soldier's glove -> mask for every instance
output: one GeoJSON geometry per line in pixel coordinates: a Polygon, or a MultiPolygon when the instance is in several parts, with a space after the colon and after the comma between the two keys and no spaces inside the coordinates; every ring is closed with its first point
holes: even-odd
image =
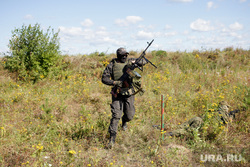
{"type": "Polygon", "coordinates": [[[135,64],[135,60],[130,60],[126,66],[128,68],[131,70],[133,70],[139,65],[135,64]]]}
{"type": "Polygon", "coordinates": [[[121,81],[114,81],[114,86],[122,87],[123,82],[121,81]]]}

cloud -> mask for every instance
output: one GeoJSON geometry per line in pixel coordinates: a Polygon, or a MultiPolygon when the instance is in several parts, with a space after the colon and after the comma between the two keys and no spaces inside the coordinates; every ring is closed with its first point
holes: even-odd
{"type": "Polygon", "coordinates": [[[192,43],[200,45],[203,47],[207,48],[208,46],[208,48],[211,47],[220,47],[226,44],[228,40],[226,40],[227,38],[215,35],[215,34],[212,35],[208,37],[206,36],[196,36],[192,37],[192,43]]]}
{"type": "Polygon", "coordinates": [[[72,43],[77,44],[83,44],[91,46],[98,46],[105,45],[108,43],[115,46],[122,45],[126,44],[115,37],[119,36],[117,32],[111,32],[113,33],[108,32],[104,26],[102,26],[96,29],[97,30],[90,29],[88,28],[84,29],[81,27],[65,27],[61,26],[59,27],[60,31],[60,39],[62,42],[67,43],[71,45],[72,43]]]}
{"type": "Polygon", "coordinates": [[[216,8],[216,7],[213,1],[209,1],[208,3],[207,1],[207,7],[208,9],[215,8],[216,8]]]}
{"type": "Polygon", "coordinates": [[[234,23],[229,26],[230,29],[234,31],[238,31],[243,29],[243,25],[237,22],[234,23]]]}
{"type": "Polygon", "coordinates": [[[154,36],[154,34],[150,32],[146,32],[142,30],[138,32],[136,36],[138,39],[147,39],[155,37],[154,36]]]}
{"type": "Polygon", "coordinates": [[[103,26],[99,27],[99,28],[95,33],[96,35],[101,36],[108,36],[109,34],[104,26],[103,26]]]}
{"type": "Polygon", "coordinates": [[[141,40],[148,39],[152,39],[156,37],[158,37],[162,35],[162,33],[158,32],[149,32],[141,30],[140,32],[139,30],[135,36],[136,39],[141,40]]]}
{"type": "Polygon", "coordinates": [[[116,46],[125,46],[126,44],[126,42],[120,41],[110,37],[102,37],[104,38],[100,38],[92,41],[88,44],[95,46],[105,45],[110,44],[116,46]]]}
{"type": "Polygon", "coordinates": [[[83,31],[81,27],[72,27],[68,28],[60,26],[59,28],[61,33],[64,34],[71,36],[82,35],[83,33],[83,31]]]}
{"type": "Polygon", "coordinates": [[[96,35],[96,33],[91,29],[83,29],[80,27],[69,27],[71,28],[61,26],[59,27],[60,31],[60,35],[61,37],[64,41],[64,42],[72,40],[78,41],[94,39],[96,35]]]}
{"type": "Polygon", "coordinates": [[[188,29],[187,31],[186,29],[185,32],[184,30],[182,34],[184,35],[188,35],[189,33],[188,29]]]}
{"type": "Polygon", "coordinates": [[[210,25],[210,21],[206,21],[201,19],[197,19],[197,20],[191,23],[190,26],[191,29],[197,31],[209,31],[214,30],[214,27],[210,25]]]}
{"type": "Polygon", "coordinates": [[[136,26],[136,29],[142,29],[146,31],[147,29],[148,31],[151,30],[155,29],[155,25],[149,25],[151,24],[147,25],[140,25],[136,26]]]}
{"type": "Polygon", "coordinates": [[[165,29],[167,30],[173,28],[169,25],[165,25],[165,29]]]}
{"type": "Polygon", "coordinates": [[[129,26],[131,24],[135,24],[143,20],[140,16],[128,16],[124,19],[117,19],[115,20],[115,24],[117,24],[119,26],[129,26]]]}
{"type": "Polygon", "coordinates": [[[183,41],[182,39],[176,39],[173,41],[168,43],[170,44],[173,45],[180,45],[184,42],[183,41]]]}
{"type": "Polygon", "coordinates": [[[127,16],[126,19],[129,23],[133,23],[134,24],[138,22],[138,21],[142,21],[143,19],[141,17],[137,16],[127,16]]]}
{"type": "Polygon", "coordinates": [[[239,39],[243,39],[243,36],[239,34],[238,34],[235,32],[231,32],[230,34],[231,36],[236,38],[239,39]]]}
{"type": "Polygon", "coordinates": [[[24,19],[31,20],[35,18],[32,16],[32,15],[28,14],[24,16],[24,19]]]}
{"type": "Polygon", "coordinates": [[[82,23],[81,21],[81,25],[85,27],[89,27],[93,25],[93,21],[89,19],[85,19],[82,23]]]}
{"type": "Polygon", "coordinates": [[[237,40],[242,40],[244,36],[246,39],[245,35],[241,34],[238,32],[236,31],[239,31],[243,29],[244,27],[243,25],[237,22],[236,22],[232,24],[231,23],[228,27],[224,27],[220,30],[220,34],[219,35],[223,37],[230,38],[232,37],[237,40]]]}
{"type": "Polygon", "coordinates": [[[173,31],[175,32],[170,32],[164,33],[165,38],[166,37],[173,36],[177,35],[177,32],[173,31]]]}

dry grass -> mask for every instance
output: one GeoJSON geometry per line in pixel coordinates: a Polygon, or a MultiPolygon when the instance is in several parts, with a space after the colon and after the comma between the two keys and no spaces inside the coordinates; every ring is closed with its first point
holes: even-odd
{"type": "Polygon", "coordinates": [[[111,103],[110,87],[101,83],[101,74],[107,64],[115,55],[91,55],[65,56],[64,61],[68,66],[58,79],[46,78],[35,84],[15,80],[15,75],[9,73],[0,67],[0,148],[0,166],[139,166],[182,166],[225,165],[235,166],[240,165],[245,166],[249,165],[249,110],[249,65],[250,51],[229,48],[222,51],[195,51],[191,53],[181,52],[168,52],[164,55],[156,55],[154,51],[146,56],[159,67],[155,69],[149,65],[144,67],[143,78],[143,83],[146,93],[142,96],[136,96],[136,113],[134,119],[130,122],[128,131],[124,132],[119,129],[116,146],[111,150],[105,149],[108,138],[107,132],[111,115],[109,103],[111,103]],[[200,135],[191,139],[183,138],[166,138],[161,142],[161,132],[151,126],[160,124],[160,95],[165,96],[165,131],[173,130],[178,124],[193,117],[204,114],[207,110],[215,108],[215,104],[222,100],[228,101],[233,109],[239,108],[243,111],[237,115],[235,121],[215,138],[200,135]],[[239,162],[200,162],[200,154],[241,154],[246,160],[239,162]]]}

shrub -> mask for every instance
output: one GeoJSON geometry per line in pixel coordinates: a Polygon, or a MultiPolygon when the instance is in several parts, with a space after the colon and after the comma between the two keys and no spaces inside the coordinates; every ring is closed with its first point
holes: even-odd
{"type": "Polygon", "coordinates": [[[53,29],[48,28],[45,34],[38,23],[33,26],[27,26],[23,25],[22,28],[12,31],[12,36],[9,42],[10,55],[5,56],[5,69],[7,69],[11,72],[17,72],[17,79],[23,79],[23,80],[27,79],[35,81],[39,79],[39,78],[43,78],[47,76],[50,71],[51,71],[58,61],[60,57],[59,56],[59,43],[58,32],[55,33],[53,29]]]}
{"type": "Polygon", "coordinates": [[[154,56],[161,57],[166,57],[167,56],[167,52],[163,50],[159,50],[157,51],[152,51],[152,53],[154,56]]]}

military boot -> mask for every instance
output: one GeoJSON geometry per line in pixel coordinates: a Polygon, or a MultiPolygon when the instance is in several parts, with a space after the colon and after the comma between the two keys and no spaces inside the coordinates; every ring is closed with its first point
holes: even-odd
{"type": "Polygon", "coordinates": [[[127,130],[127,121],[126,123],[123,119],[122,122],[122,130],[125,131],[127,130]]]}
{"type": "Polygon", "coordinates": [[[108,149],[110,149],[114,146],[115,142],[116,134],[115,133],[111,133],[110,136],[108,147],[108,149]]]}

